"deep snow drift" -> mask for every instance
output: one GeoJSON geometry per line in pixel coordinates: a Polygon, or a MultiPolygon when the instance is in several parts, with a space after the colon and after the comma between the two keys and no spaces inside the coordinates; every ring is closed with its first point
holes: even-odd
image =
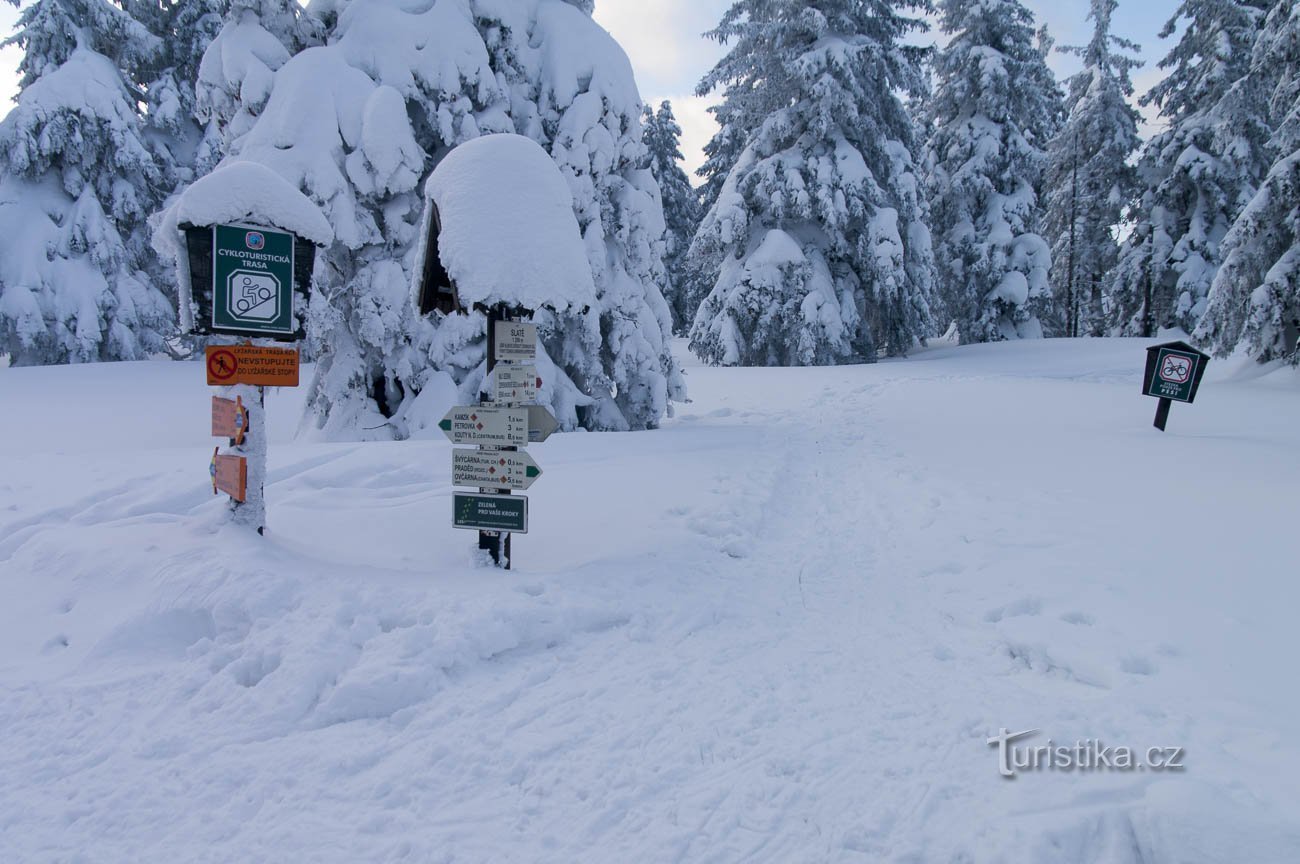
{"type": "Polygon", "coordinates": [[[532,533],[515,541],[518,570],[506,573],[471,566],[472,534],[450,528],[450,445],[442,440],[357,444],[294,442],[303,391],[272,394],[268,537],[260,539],[221,525],[223,505],[207,487],[209,393],[198,364],[143,363],[1,370],[0,603],[0,861],[825,862],[1292,862],[1300,860],[1300,699],[1296,686],[1300,378],[1216,361],[1194,406],[1175,405],[1166,435],[1150,428],[1155,402],[1139,395],[1144,341],[1097,340],[934,348],[903,361],[827,369],[688,369],[694,402],[654,433],[560,435],[529,449],[546,472],[531,490],[532,533]],[[1030,772],[1006,781],[986,740],[1001,728],[1043,730],[1030,744],[1097,738],[1110,745],[1185,747],[1184,772],[1030,772]]]}

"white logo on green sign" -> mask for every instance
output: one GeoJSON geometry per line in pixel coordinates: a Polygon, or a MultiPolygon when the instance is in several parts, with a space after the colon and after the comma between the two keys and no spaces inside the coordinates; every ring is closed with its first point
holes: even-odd
{"type": "Polygon", "coordinates": [[[257,322],[271,321],[279,317],[280,309],[280,285],[278,280],[269,274],[238,270],[228,276],[228,312],[232,318],[240,321],[257,322]]]}

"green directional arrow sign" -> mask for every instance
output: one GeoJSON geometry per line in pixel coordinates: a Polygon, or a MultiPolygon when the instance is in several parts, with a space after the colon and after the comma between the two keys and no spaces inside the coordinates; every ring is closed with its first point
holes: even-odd
{"type": "Polygon", "coordinates": [[[521,490],[527,490],[542,472],[530,455],[523,451],[511,451],[492,449],[469,450],[463,449],[453,449],[453,484],[483,488],[521,490]]]}

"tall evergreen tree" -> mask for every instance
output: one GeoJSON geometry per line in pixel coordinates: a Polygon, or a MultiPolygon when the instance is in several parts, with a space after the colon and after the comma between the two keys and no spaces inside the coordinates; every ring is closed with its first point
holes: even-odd
{"type": "Polygon", "coordinates": [[[23,46],[19,103],[0,124],[0,292],[0,350],[18,364],[56,363],[139,358],[163,349],[174,328],[173,304],[150,279],[146,221],[167,180],[158,154],[141,124],[140,105],[147,95],[136,85],[162,52],[161,41],[119,7],[103,0],[38,0],[21,13],[16,34],[4,43],[23,46]]]}
{"type": "Polygon", "coordinates": [[[1055,81],[1035,43],[1031,13],[1017,0],[941,0],[941,26],[952,38],[934,60],[936,87],[929,105],[929,139],[926,151],[927,188],[940,294],[963,343],[1042,336],[1039,314],[1050,300],[1049,286],[1050,250],[1038,232],[1040,217],[1037,194],[1046,155],[1044,149],[1055,128],[1055,81]]]}
{"type": "Polygon", "coordinates": [[[692,326],[691,348],[708,362],[732,365],[805,365],[874,360],[879,352],[902,354],[931,333],[932,258],[913,161],[914,129],[898,93],[923,89],[922,49],[903,45],[904,37],[926,26],[904,12],[928,9],[927,3],[883,0],[737,0],[712,35],[733,47],[702,82],[701,91],[725,87],[720,117],[732,118],[732,129],[751,129],[743,151],[697,232],[689,254],[691,267],[718,275],[692,326]]]}
{"type": "Polygon", "coordinates": [[[1204,313],[1208,291],[1221,262],[1220,245],[1229,227],[1258,187],[1268,167],[1266,143],[1269,131],[1264,114],[1237,84],[1249,69],[1251,50],[1269,0],[1184,0],[1161,32],[1162,39],[1174,34],[1181,20],[1187,22],[1180,39],[1160,64],[1168,75],[1141,99],[1143,105],[1157,105],[1168,127],[1147,143],[1137,168],[1144,188],[1110,288],[1109,327],[1119,333],[1150,336],[1159,328],[1177,327],[1190,332],[1204,313]]]}
{"type": "MultiPolygon", "coordinates": [[[[227,71],[200,78],[214,85],[208,105],[229,105],[232,159],[260,162],[286,178],[319,206],[333,228],[334,241],[318,253],[308,337],[319,358],[309,400],[318,424],[329,436],[405,437],[428,423],[420,397],[450,383],[475,399],[485,370],[485,319],[480,313],[422,319],[412,307],[411,294],[428,216],[421,184],[449,149],[481,135],[510,131],[529,136],[550,153],[570,187],[599,300],[581,314],[534,313],[542,337],[538,360],[544,384],[539,395],[566,428],[623,429],[654,427],[685,390],[671,353],[671,314],[657,286],[663,283],[663,214],[642,137],[641,104],[626,55],[590,17],[590,2],[464,0],[353,0],[345,6],[333,5],[319,19],[331,26],[327,43],[292,55],[282,37],[226,45],[219,36],[205,58],[204,67],[227,71]],[[258,77],[236,84],[237,67],[225,66],[226,48],[241,50],[258,77]],[[271,81],[252,60],[281,62],[271,81]],[[222,103],[223,92],[243,101],[222,103]],[[257,110],[246,95],[259,94],[257,110]]],[[[159,233],[159,249],[176,254],[174,231],[159,233]]],[[[277,37],[260,14],[259,28],[277,37]]]]}
{"type": "Polygon", "coordinates": [[[674,117],[670,103],[664,100],[656,111],[647,106],[644,112],[644,142],[649,153],[651,169],[659,185],[666,229],[664,262],[669,282],[664,294],[672,311],[675,332],[686,332],[702,297],[691,296],[689,274],[686,265],[686,253],[702,215],[698,196],[681,165],[683,157],[680,147],[681,128],[674,117]]]}
{"type": "Polygon", "coordinates": [[[1229,353],[1240,343],[1261,362],[1280,359],[1300,364],[1300,101],[1300,4],[1292,0],[1278,0],[1267,15],[1254,46],[1250,70],[1244,82],[1243,98],[1263,109],[1273,131],[1267,147],[1274,160],[1259,188],[1234,223],[1222,244],[1223,263],[1212,284],[1206,313],[1195,334],[1221,354],[1229,353]]]}
{"type": "Polygon", "coordinates": [[[1067,81],[1066,120],[1048,147],[1044,233],[1051,245],[1055,316],[1050,332],[1064,336],[1100,335],[1105,328],[1104,287],[1119,255],[1115,234],[1136,187],[1136,172],[1128,160],[1138,146],[1138,112],[1126,99],[1133,93],[1130,72],[1140,63],[1124,52],[1139,52],[1137,44],[1111,34],[1111,19],[1118,0],[1091,0],[1090,18],[1094,23],[1094,35],[1086,47],[1060,49],[1081,56],[1084,68],[1067,81]]]}

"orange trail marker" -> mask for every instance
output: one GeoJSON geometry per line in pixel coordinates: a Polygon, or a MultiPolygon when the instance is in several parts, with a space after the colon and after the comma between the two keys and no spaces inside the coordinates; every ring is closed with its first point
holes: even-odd
{"type": "Polygon", "coordinates": [[[214,496],[219,491],[227,493],[236,501],[245,502],[247,495],[247,461],[244,457],[219,454],[219,448],[215,448],[210,467],[214,496]]]}
{"type": "Polygon", "coordinates": [[[207,383],[214,386],[239,384],[292,387],[299,386],[299,352],[295,349],[246,345],[210,346],[206,348],[207,383]]]}
{"type": "Polygon", "coordinates": [[[243,405],[241,396],[233,400],[213,396],[212,401],[212,417],[211,432],[213,436],[230,438],[236,446],[243,444],[248,425],[248,411],[243,405]]]}

